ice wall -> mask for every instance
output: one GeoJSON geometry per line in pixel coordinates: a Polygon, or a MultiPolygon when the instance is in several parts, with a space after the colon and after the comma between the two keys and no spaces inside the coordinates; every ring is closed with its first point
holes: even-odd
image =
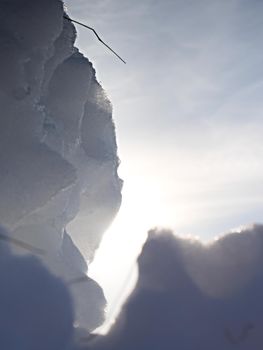
{"type": "MultiPolygon", "coordinates": [[[[0,5],[0,191],[0,222],[8,231],[10,236],[43,250],[42,261],[54,273],[64,279],[69,286],[74,299],[77,324],[91,330],[95,328],[103,321],[105,301],[101,288],[93,281],[86,276],[87,268],[87,261],[91,261],[105,229],[109,224],[118,210],[121,200],[121,182],[117,174],[118,163],[117,150],[111,105],[97,79],[91,63],[74,46],[76,31],[72,23],[63,18],[64,11],[62,0],[1,0],[0,5]]],[[[13,249],[19,254],[28,252],[13,245],[13,249]]]]}

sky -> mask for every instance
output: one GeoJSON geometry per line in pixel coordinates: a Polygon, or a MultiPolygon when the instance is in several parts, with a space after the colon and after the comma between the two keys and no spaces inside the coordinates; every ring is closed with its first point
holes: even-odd
{"type": "Polygon", "coordinates": [[[205,242],[236,227],[254,222],[260,222],[263,203],[262,183],[263,167],[262,163],[263,149],[261,137],[263,131],[261,94],[263,83],[262,49],[263,19],[262,15],[263,3],[257,0],[159,0],[99,0],[95,1],[77,0],[67,0],[66,4],[71,17],[95,28],[105,41],[127,61],[125,65],[104,48],[88,30],[78,27],[78,47],[93,63],[97,71],[97,76],[112,102],[121,162],[119,173],[124,182],[122,207],[116,220],[106,234],[95,260],[90,269],[91,274],[103,287],[109,302],[108,310],[111,318],[119,307],[117,300],[123,297],[136,278],[135,260],[146,237],[147,230],[156,226],[170,227],[176,234],[197,236],[205,242]],[[111,264],[111,273],[104,266],[111,264]]]}

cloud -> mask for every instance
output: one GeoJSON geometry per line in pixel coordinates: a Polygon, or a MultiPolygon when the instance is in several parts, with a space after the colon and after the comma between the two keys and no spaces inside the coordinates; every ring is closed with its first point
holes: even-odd
{"type": "Polygon", "coordinates": [[[173,349],[188,350],[201,349],[226,350],[231,349],[254,350],[262,348],[263,344],[262,328],[263,322],[262,302],[263,284],[262,266],[263,262],[263,225],[254,225],[228,234],[208,245],[203,245],[198,241],[176,237],[169,231],[151,231],[138,260],[139,272],[139,277],[137,285],[109,334],[103,337],[96,337],[90,344],[90,349],[165,349],[173,349]]]}

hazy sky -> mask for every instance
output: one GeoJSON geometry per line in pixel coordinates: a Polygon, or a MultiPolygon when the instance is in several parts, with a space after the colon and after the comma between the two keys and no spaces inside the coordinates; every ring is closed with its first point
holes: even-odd
{"type": "Polygon", "coordinates": [[[263,167],[262,163],[263,151],[262,135],[263,127],[262,115],[263,59],[262,43],[263,31],[263,2],[256,0],[132,0],[67,0],[69,14],[74,18],[96,28],[99,34],[127,61],[127,66],[120,62],[97,41],[90,31],[78,27],[79,36],[78,44],[81,49],[93,62],[98,76],[113,104],[121,163],[120,174],[125,181],[123,205],[119,216],[104,240],[93,274],[97,275],[104,287],[112,306],[128,274],[132,269],[134,259],[144,239],[147,228],[159,225],[171,227],[180,235],[192,234],[206,240],[242,224],[261,221],[263,202],[263,167]],[[105,276],[104,262],[112,263],[114,274],[105,276]]]}

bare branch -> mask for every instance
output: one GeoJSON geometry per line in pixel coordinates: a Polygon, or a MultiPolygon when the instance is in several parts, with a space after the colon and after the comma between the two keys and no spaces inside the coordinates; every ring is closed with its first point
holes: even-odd
{"type": "Polygon", "coordinates": [[[8,236],[2,233],[0,233],[0,240],[8,242],[13,244],[19,247],[29,251],[34,254],[39,255],[44,255],[45,252],[41,249],[37,248],[34,247],[29,244],[14,238],[8,236]]]}
{"type": "Polygon", "coordinates": [[[66,15],[63,17],[69,21],[73,22],[82,26],[92,31],[100,42],[105,46],[115,55],[125,64],[127,63],[114,51],[114,50],[103,41],[95,30],[95,29],[86,25],[82,23],[72,19],[66,15]]]}

